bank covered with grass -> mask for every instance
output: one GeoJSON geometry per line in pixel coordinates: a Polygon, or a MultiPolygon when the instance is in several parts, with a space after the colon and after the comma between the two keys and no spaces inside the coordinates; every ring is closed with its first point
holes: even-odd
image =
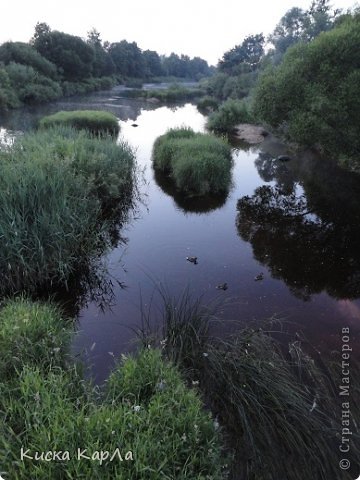
{"type": "Polygon", "coordinates": [[[0,390],[0,408],[2,419],[0,426],[0,444],[1,472],[5,477],[22,479],[33,478],[40,480],[71,478],[156,480],[160,478],[203,479],[221,480],[220,441],[211,416],[203,410],[201,402],[196,392],[187,388],[173,364],[162,360],[160,350],[146,349],[133,358],[125,358],[115,369],[102,389],[94,389],[82,376],[79,368],[72,364],[68,356],[71,326],[53,305],[34,303],[22,298],[7,303],[0,312],[0,390]]]}
{"type": "Polygon", "coordinates": [[[191,128],[176,128],[170,130],[155,141],[153,152],[153,164],[154,168],[169,174],[178,189],[186,194],[203,195],[210,193],[219,193],[228,191],[231,183],[231,176],[232,160],[230,147],[225,140],[208,134],[196,133],[191,128]]]}
{"type": "Polygon", "coordinates": [[[95,135],[116,135],[119,133],[120,129],[119,123],[115,115],[109,112],[104,111],[86,110],[80,110],[76,111],[60,111],[54,114],[42,118],[39,123],[40,128],[46,128],[60,126],[86,130],[95,135]]]}
{"type": "MultiPolygon", "coordinates": [[[[230,478],[252,480],[303,480],[307,478],[325,479],[332,478],[351,480],[357,473],[360,433],[356,422],[360,412],[357,404],[352,401],[352,410],[345,423],[339,410],[337,385],[341,382],[341,354],[339,353],[333,363],[321,359],[319,354],[305,341],[291,339],[286,347],[272,337],[271,332],[279,332],[281,325],[277,322],[269,322],[261,328],[239,328],[236,334],[220,339],[210,333],[218,315],[216,305],[204,306],[199,299],[193,300],[187,291],[177,298],[171,297],[165,288],[160,287],[160,293],[165,306],[158,333],[164,356],[176,364],[189,379],[202,393],[212,411],[226,432],[230,447],[234,454],[230,478]],[[343,474],[339,471],[341,432],[346,426],[351,432],[350,449],[347,454],[353,467],[343,474]]],[[[359,373],[353,364],[353,386],[352,399],[360,395],[359,373]]],[[[150,322],[143,322],[145,326],[140,333],[147,343],[149,336],[146,326],[150,322]]]]}
{"type": "Polygon", "coordinates": [[[32,132],[17,138],[13,145],[0,152],[2,174],[0,178],[0,201],[3,209],[0,218],[0,236],[2,240],[0,255],[0,293],[7,294],[22,291],[33,292],[59,284],[65,285],[71,275],[83,265],[88,264],[110,245],[108,230],[114,214],[125,217],[131,203],[135,182],[134,171],[135,159],[133,151],[125,142],[116,143],[110,138],[99,139],[84,131],[77,131],[71,128],[57,127],[42,131],[32,132]]]}

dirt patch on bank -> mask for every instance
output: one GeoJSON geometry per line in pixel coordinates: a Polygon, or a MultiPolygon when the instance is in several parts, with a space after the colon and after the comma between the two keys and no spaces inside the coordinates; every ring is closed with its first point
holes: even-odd
{"type": "Polygon", "coordinates": [[[250,124],[239,124],[234,127],[234,135],[238,138],[250,144],[258,144],[263,142],[265,138],[269,134],[263,127],[250,124]]]}

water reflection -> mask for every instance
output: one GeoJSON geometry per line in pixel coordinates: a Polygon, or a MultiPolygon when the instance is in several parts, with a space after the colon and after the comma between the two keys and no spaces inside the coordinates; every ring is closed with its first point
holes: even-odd
{"type": "Polygon", "coordinates": [[[220,194],[213,194],[202,196],[187,196],[177,190],[173,181],[169,176],[158,170],[153,169],[154,174],[154,178],[157,184],[162,190],[164,193],[173,198],[174,201],[178,208],[185,212],[201,214],[210,212],[219,209],[224,206],[228,197],[228,191],[220,194]]]}
{"type": "Polygon", "coordinates": [[[330,162],[312,159],[311,164],[301,159],[292,166],[276,165],[270,156],[261,155],[255,162],[261,176],[266,181],[275,181],[275,186],[265,185],[258,187],[252,196],[245,196],[240,199],[237,206],[238,212],[236,222],[239,234],[243,240],[251,243],[254,257],[269,269],[273,278],[282,279],[294,295],[306,301],[314,294],[324,291],[336,299],[355,299],[360,297],[360,252],[358,242],[360,235],[360,205],[358,201],[360,193],[360,181],[358,177],[341,170],[330,162]]]}

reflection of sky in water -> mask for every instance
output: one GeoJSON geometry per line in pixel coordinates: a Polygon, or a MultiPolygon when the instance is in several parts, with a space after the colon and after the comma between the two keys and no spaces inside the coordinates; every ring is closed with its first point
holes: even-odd
{"type": "Polygon", "coordinates": [[[4,148],[5,147],[13,144],[16,134],[15,132],[11,132],[4,128],[1,128],[0,126],[0,148],[4,148]]]}
{"type": "MultiPolygon", "coordinates": [[[[306,302],[294,296],[280,276],[273,279],[266,266],[254,259],[253,245],[240,238],[236,225],[238,199],[246,195],[252,196],[257,188],[262,185],[275,186],[278,182],[282,188],[293,189],[298,198],[304,193],[304,187],[297,177],[297,161],[277,166],[264,158],[254,166],[260,154],[256,146],[246,150],[234,149],[233,185],[225,203],[220,207],[201,214],[184,211],[170,194],[165,192],[155,181],[151,163],[151,153],[154,140],[169,128],[185,125],[203,132],[205,119],[191,104],[171,108],[151,105],[137,100],[118,98],[122,95],[120,89],[111,94],[98,93],[81,99],[69,99],[32,110],[25,115],[26,125],[31,125],[37,117],[62,109],[87,108],[105,108],[115,113],[120,120],[122,138],[136,148],[139,168],[145,170],[146,184],[140,184],[144,202],[139,208],[138,218],[125,227],[122,233],[129,240],[126,247],[121,246],[107,255],[111,275],[127,285],[125,290],[114,284],[116,304],[103,313],[94,302],[80,311],[79,330],[74,342],[74,352],[87,351],[89,363],[94,367],[98,380],[105,378],[116,357],[129,346],[128,342],[134,339],[133,328],[139,325],[141,299],[146,309],[150,304],[157,281],[165,282],[171,295],[177,296],[188,286],[194,298],[202,295],[205,304],[220,298],[224,303],[220,315],[222,322],[216,329],[219,334],[234,330],[234,322],[258,324],[275,315],[291,323],[283,328],[301,332],[322,352],[328,352],[338,347],[342,326],[352,326],[354,342],[359,339],[359,301],[337,300],[324,292],[315,294],[306,302]],[[188,255],[198,256],[200,262],[196,266],[186,261],[188,255]],[[226,281],[230,287],[226,292],[216,290],[215,286],[226,281]],[[265,280],[257,282],[253,280],[261,271],[265,280]]],[[[17,120],[9,115],[6,126],[15,130],[24,124],[24,115],[18,115],[17,120]]],[[[268,142],[266,146],[270,160],[283,152],[280,145],[268,142]]],[[[160,318],[161,303],[156,297],[153,308],[154,317],[160,318]]],[[[308,219],[314,221],[317,215],[310,213],[308,219]]],[[[293,260],[289,254],[290,269],[293,260]]]]}

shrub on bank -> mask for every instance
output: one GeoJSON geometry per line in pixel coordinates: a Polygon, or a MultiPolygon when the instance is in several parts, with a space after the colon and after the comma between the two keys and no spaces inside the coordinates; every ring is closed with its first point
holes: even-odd
{"type": "Polygon", "coordinates": [[[120,130],[119,124],[117,118],[112,113],[104,111],[84,110],[80,110],[78,111],[60,111],[54,114],[42,118],[39,124],[41,128],[47,128],[57,126],[68,126],[78,129],[83,129],[87,130],[93,134],[106,134],[117,135],[120,130]]]}
{"type": "Polygon", "coordinates": [[[212,111],[217,110],[219,106],[219,102],[213,97],[209,96],[206,96],[197,101],[197,108],[201,111],[212,111]]]}
{"type": "Polygon", "coordinates": [[[189,194],[200,195],[223,192],[228,190],[231,180],[232,159],[230,146],[224,140],[208,134],[196,133],[188,128],[170,129],[165,135],[159,137],[154,144],[153,155],[153,164],[155,168],[168,173],[171,177],[179,190],[189,194]]]}
{"type": "Polygon", "coordinates": [[[109,222],[104,216],[104,210],[113,207],[127,209],[131,198],[133,185],[134,154],[125,142],[117,146],[111,139],[95,139],[85,132],[58,128],[26,134],[1,154],[2,172],[0,179],[0,200],[2,207],[0,222],[0,235],[2,242],[0,253],[0,292],[17,291],[34,291],[41,286],[47,287],[60,283],[65,285],[70,276],[81,264],[90,262],[93,256],[107,247],[106,232],[109,222]]]}
{"type": "Polygon", "coordinates": [[[240,100],[229,99],[220,106],[217,111],[212,113],[208,118],[207,127],[210,130],[221,132],[231,132],[234,127],[238,124],[243,123],[249,123],[253,122],[253,118],[245,102],[240,100]]]}
{"type": "Polygon", "coordinates": [[[339,158],[348,158],[348,164],[359,171],[360,133],[359,125],[360,107],[359,95],[360,67],[359,43],[360,39],[360,16],[355,11],[354,15],[347,15],[330,31],[321,34],[308,44],[297,44],[286,51],[282,61],[278,66],[269,68],[261,75],[254,96],[254,112],[259,119],[282,131],[292,141],[305,146],[316,146],[329,155],[339,158]]]}
{"type": "Polygon", "coordinates": [[[96,390],[83,379],[79,369],[72,366],[64,367],[64,360],[71,361],[64,354],[61,329],[63,324],[56,309],[24,300],[11,301],[0,314],[1,325],[5,320],[6,349],[0,349],[0,369],[9,363],[8,353],[18,356],[17,368],[11,368],[11,376],[0,378],[0,410],[5,414],[0,426],[0,447],[2,473],[20,479],[35,478],[42,480],[66,478],[139,479],[157,480],[163,478],[190,480],[205,478],[221,479],[220,441],[210,415],[204,412],[198,394],[193,390],[187,389],[176,368],[170,363],[162,360],[160,351],[153,349],[144,350],[136,356],[124,360],[123,364],[116,367],[102,390],[96,390]],[[25,458],[19,462],[21,447],[33,458],[36,452],[69,452],[69,461],[38,461],[25,458]],[[94,453],[102,451],[105,458],[89,459],[94,453]],[[19,347],[20,340],[26,343],[23,352],[19,347]],[[40,345],[35,344],[36,331],[39,335],[40,345]],[[85,455],[78,461],[78,448],[85,455]],[[47,335],[46,321],[50,329],[47,335]]]}

